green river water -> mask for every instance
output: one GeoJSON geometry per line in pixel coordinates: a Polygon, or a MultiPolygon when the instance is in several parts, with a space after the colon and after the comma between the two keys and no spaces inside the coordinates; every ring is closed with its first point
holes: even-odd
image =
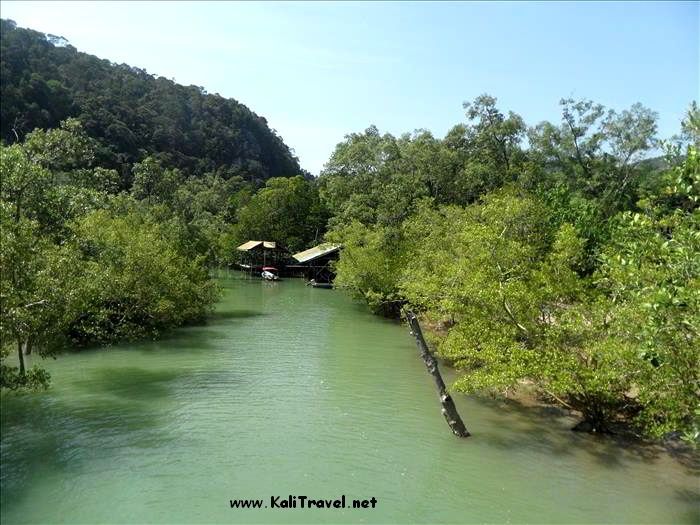
{"type": "Polygon", "coordinates": [[[379,522],[700,523],[698,478],[691,465],[648,448],[624,447],[608,439],[569,432],[573,419],[501,402],[458,397],[457,404],[473,436],[463,441],[451,435],[440,413],[435,388],[405,327],[375,316],[340,292],[307,288],[299,279],[273,283],[245,280],[238,274],[221,274],[224,295],[215,315],[206,325],[181,329],[161,340],[69,354],[44,363],[53,375],[53,385],[47,393],[2,395],[1,485],[1,523],[99,523],[379,522]],[[284,497],[291,494],[317,498],[378,499],[375,509],[231,509],[229,499],[284,497]]]}

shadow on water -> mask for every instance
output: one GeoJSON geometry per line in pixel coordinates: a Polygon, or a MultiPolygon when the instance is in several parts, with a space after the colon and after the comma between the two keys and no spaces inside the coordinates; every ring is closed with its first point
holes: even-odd
{"type": "Polygon", "coordinates": [[[18,433],[27,433],[31,439],[23,444],[22,449],[27,451],[35,440],[63,436],[56,443],[70,443],[73,447],[76,441],[98,441],[120,435],[121,444],[128,445],[130,441],[141,442],[143,436],[140,431],[154,429],[163,425],[163,420],[169,417],[166,411],[154,409],[150,403],[164,397],[169,393],[168,383],[178,377],[177,372],[153,373],[134,368],[123,370],[113,369],[95,372],[90,380],[76,381],[72,384],[84,393],[78,396],[75,390],[69,397],[57,396],[49,392],[37,394],[9,394],[3,397],[2,426],[2,440],[3,450],[8,440],[12,441],[18,433]]]}
{"type": "MultiPolygon", "coordinates": [[[[489,423],[490,430],[482,429],[474,434],[487,445],[510,451],[521,449],[549,455],[563,456],[578,453],[588,454],[601,466],[609,469],[622,468],[631,462],[652,462],[663,456],[672,457],[686,468],[689,474],[700,474],[700,454],[692,449],[680,448],[670,450],[661,444],[641,441],[623,435],[593,434],[572,431],[571,429],[577,420],[562,409],[556,407],[537,405],[531,406],[512,399],[495,399],[487,397],[473,399],[478,404],[488,408],[488,415],[482,415],[481,419],[489,423]],[[503,425],[508,425],[513,432],[502,432],[503,425]],[[513,414],[518,416],[515,420],[513,414]]],[[[464,413],[468,425],[468,413],[464,413]]]]}
{"type": "MultiPolygon", "coordinates": [[[[217,342],[229,339],[230,331],[228,321],[244,320],[269,315],[264,313],[250,310],[234,310],[212,312],[203,323],[175,328],[162,334],[157,339],[136,341],[131,343],[118,343],[114,346],[126,349],[149,352],[162,352],[185,351],[189,354],[202,354],[221,347],[217,342]]],[[[110,350],[112,346],[95,346],[66,352],[67,353],[104,352],[110,350]]]]}
{"type": "Polygon", "coordinates": [[[192,354],[197,354],[206,353],[217,348],[216,340],[225,338],[225,332],[218,333],[210,329],[206,331],[206,337],[207,338],[203,338],[201,332],[205,331],[194,328],[183,329],[182,334],[171,334],[168,338],[163,338],[148,342],[133,343],[133,349],[137,349],[146,352],[168,352],[172,353],[182,351],[192,354]]]}
{"type": "MultiPolygon", "coordinates": [[[[121,373],[112,369],[110,374],[99,374],[99,378],[82,385],[85,389],[96,390],[99,382],[106,382],[105,390],[114,395],[84,395],[67,398],[58,397],[49,392],[22,394],[11,393],[3,396],[3,409],[0,415],[1,427],[0,453],[3,467],[0,476],[2,487],[0,499],[2,507],[19,504],[26,494],[26,485],[34,476],[72,479],[97,460],[107,460],[111,457],[119,457],[124,449],[141,450],[152,450],[174,440],[177,436],[162,431],[168,417],[167,412],[155,410],[146,401],[147,397],[162,396],[165,391],[164,383],[176,376],[170,375],[150,376],[151,384],[146,380],[139,387],[145,393],[135,396],[130,390],[135,383],[128,375],[139,369],[130,369],[121,373]]],[[[138,371],[143,380],[143,371],[138,371]]]]}
{"type": "Polygon", "coordinates": [[[268,314],[259,311],[239,309],[234,310],[224,310],[216,311],[210,314],[207,319],[208,322],[213,322],[238,319],[244,319],[267,316],[268,314]]]}
{"type": "Polygon", "coordinates": [[[688,446],[674,446],[669,448],[668,452],[671,457],[684,466],[687,472],[697,477],[700,477],[700,450],[695,450],[688,446]]]}
{"type": "Polygon", "coordinates": [[[675,497],[690,508],[684,513],[684,519],[689,523],[700,523],[700,490],[681,489],[675,490],[675,497]]]}
{"type": "Polygon", "coordinates": [[[152,401],[155,397],[164,397],[170,393],[169,383],[186,373],[185,371],[179,371],[168,369],[150,370],[138,367],[111,367],[93,370],[89,379],[74,380],[72,385],[92,393],[101,392],[110,394],[117,397],[132,400],[152,401]]]}
{"type": "MultiPolygon", "coordinates": [[[[217,336],[222,339],[228,334],[223,330],[216,330],[216,326],[205,321],[199,324],[186,325],[181,327],[173,328],[163,332],[153,339],[142,339],[133,341],[125,340],[103,345],[95,344],[81,347],[67,348],[60,352],[55,356],[51,356],[54,360],[63,355],[85,354],[110,352],[115,348],[132,351],[185,350],[196,353],[203,353],[216,347],[217,336]],[[201,336],[206,332],[206,337],[201,336]]],[[[29,358],[38,360],[41,356],[33,355],[29,358]]],[[[212,315],[211,319],[218,320],[216,316],[212,315]]]]}

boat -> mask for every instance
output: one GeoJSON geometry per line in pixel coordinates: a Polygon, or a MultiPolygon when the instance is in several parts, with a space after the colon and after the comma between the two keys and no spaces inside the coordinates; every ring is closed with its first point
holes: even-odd
{"type": "Polygon", "coordinates": [[[315,288],[332,289],[333,287],[332,283],[326,282],[317,282],[313,279],[306,284],[315,288]]]}
{"type": "Polygon", "coordinates": [[[262,268],[261,277],[265,280],[274,281],[279,280],[278,269],[273,267],[265,266],[262,268]]]}

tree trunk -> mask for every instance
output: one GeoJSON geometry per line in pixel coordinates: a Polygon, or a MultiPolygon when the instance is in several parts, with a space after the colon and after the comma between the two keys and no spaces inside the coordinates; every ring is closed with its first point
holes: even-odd
{"type": "Polygon", "coordinates": [[[25,367],[24,358],[22,350],[22,344],[20,340],[18,340],[17,343],[18,354],[20,371],[20,375],[25,375],[25,367]]]}
{"type": "Polygon", "coordinates": [[[432,376],[435,381],[438,391],[440,400],[442,407],[441,411],[453,433],[459,437],[469,437],[470,435],[465,426],[461,418],[451,397],[447,392],[445,384],[441,376],[436,358],[431,354],[425,341],[417,318],[413,312],[407,311],[406,315],[412,335],[415,337],[417,346],[428,371],[432,376]]]}
{"type": "Polygon", "coordinates": [[[33,342],[31,338],[28,338],[23,345],[23,351],[24,355],[30,355],[32,351],[33,347],[33,342]]]}

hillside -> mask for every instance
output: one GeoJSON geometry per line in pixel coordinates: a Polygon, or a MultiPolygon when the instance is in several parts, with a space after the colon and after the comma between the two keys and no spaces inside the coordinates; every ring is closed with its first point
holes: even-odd
{"type": "Polygon", "coordinates": [[[236,175],[257,183],[273,177],[297,175],[301,173],[298,161],[280,137],[268,127],[266,120],[235,100],[208,93],[201,87],[180,85],[163,77],[156,77],[137,67],[114,63],[79,51],[62,38],[19,27],[11,20],[2,20],[0,30],[0,95],[2,102],[0,117],[0,135],[4,144],[20,140],[34,128],[54,128],[67,117],[77,117],[90,135],[99,141],[98,162],[101,166],[118,169],[125,187],[130,186],[131,166],[148,155],[157,155],[167,164],[193,175],[214,171],[226,178],[236,175]]]}

